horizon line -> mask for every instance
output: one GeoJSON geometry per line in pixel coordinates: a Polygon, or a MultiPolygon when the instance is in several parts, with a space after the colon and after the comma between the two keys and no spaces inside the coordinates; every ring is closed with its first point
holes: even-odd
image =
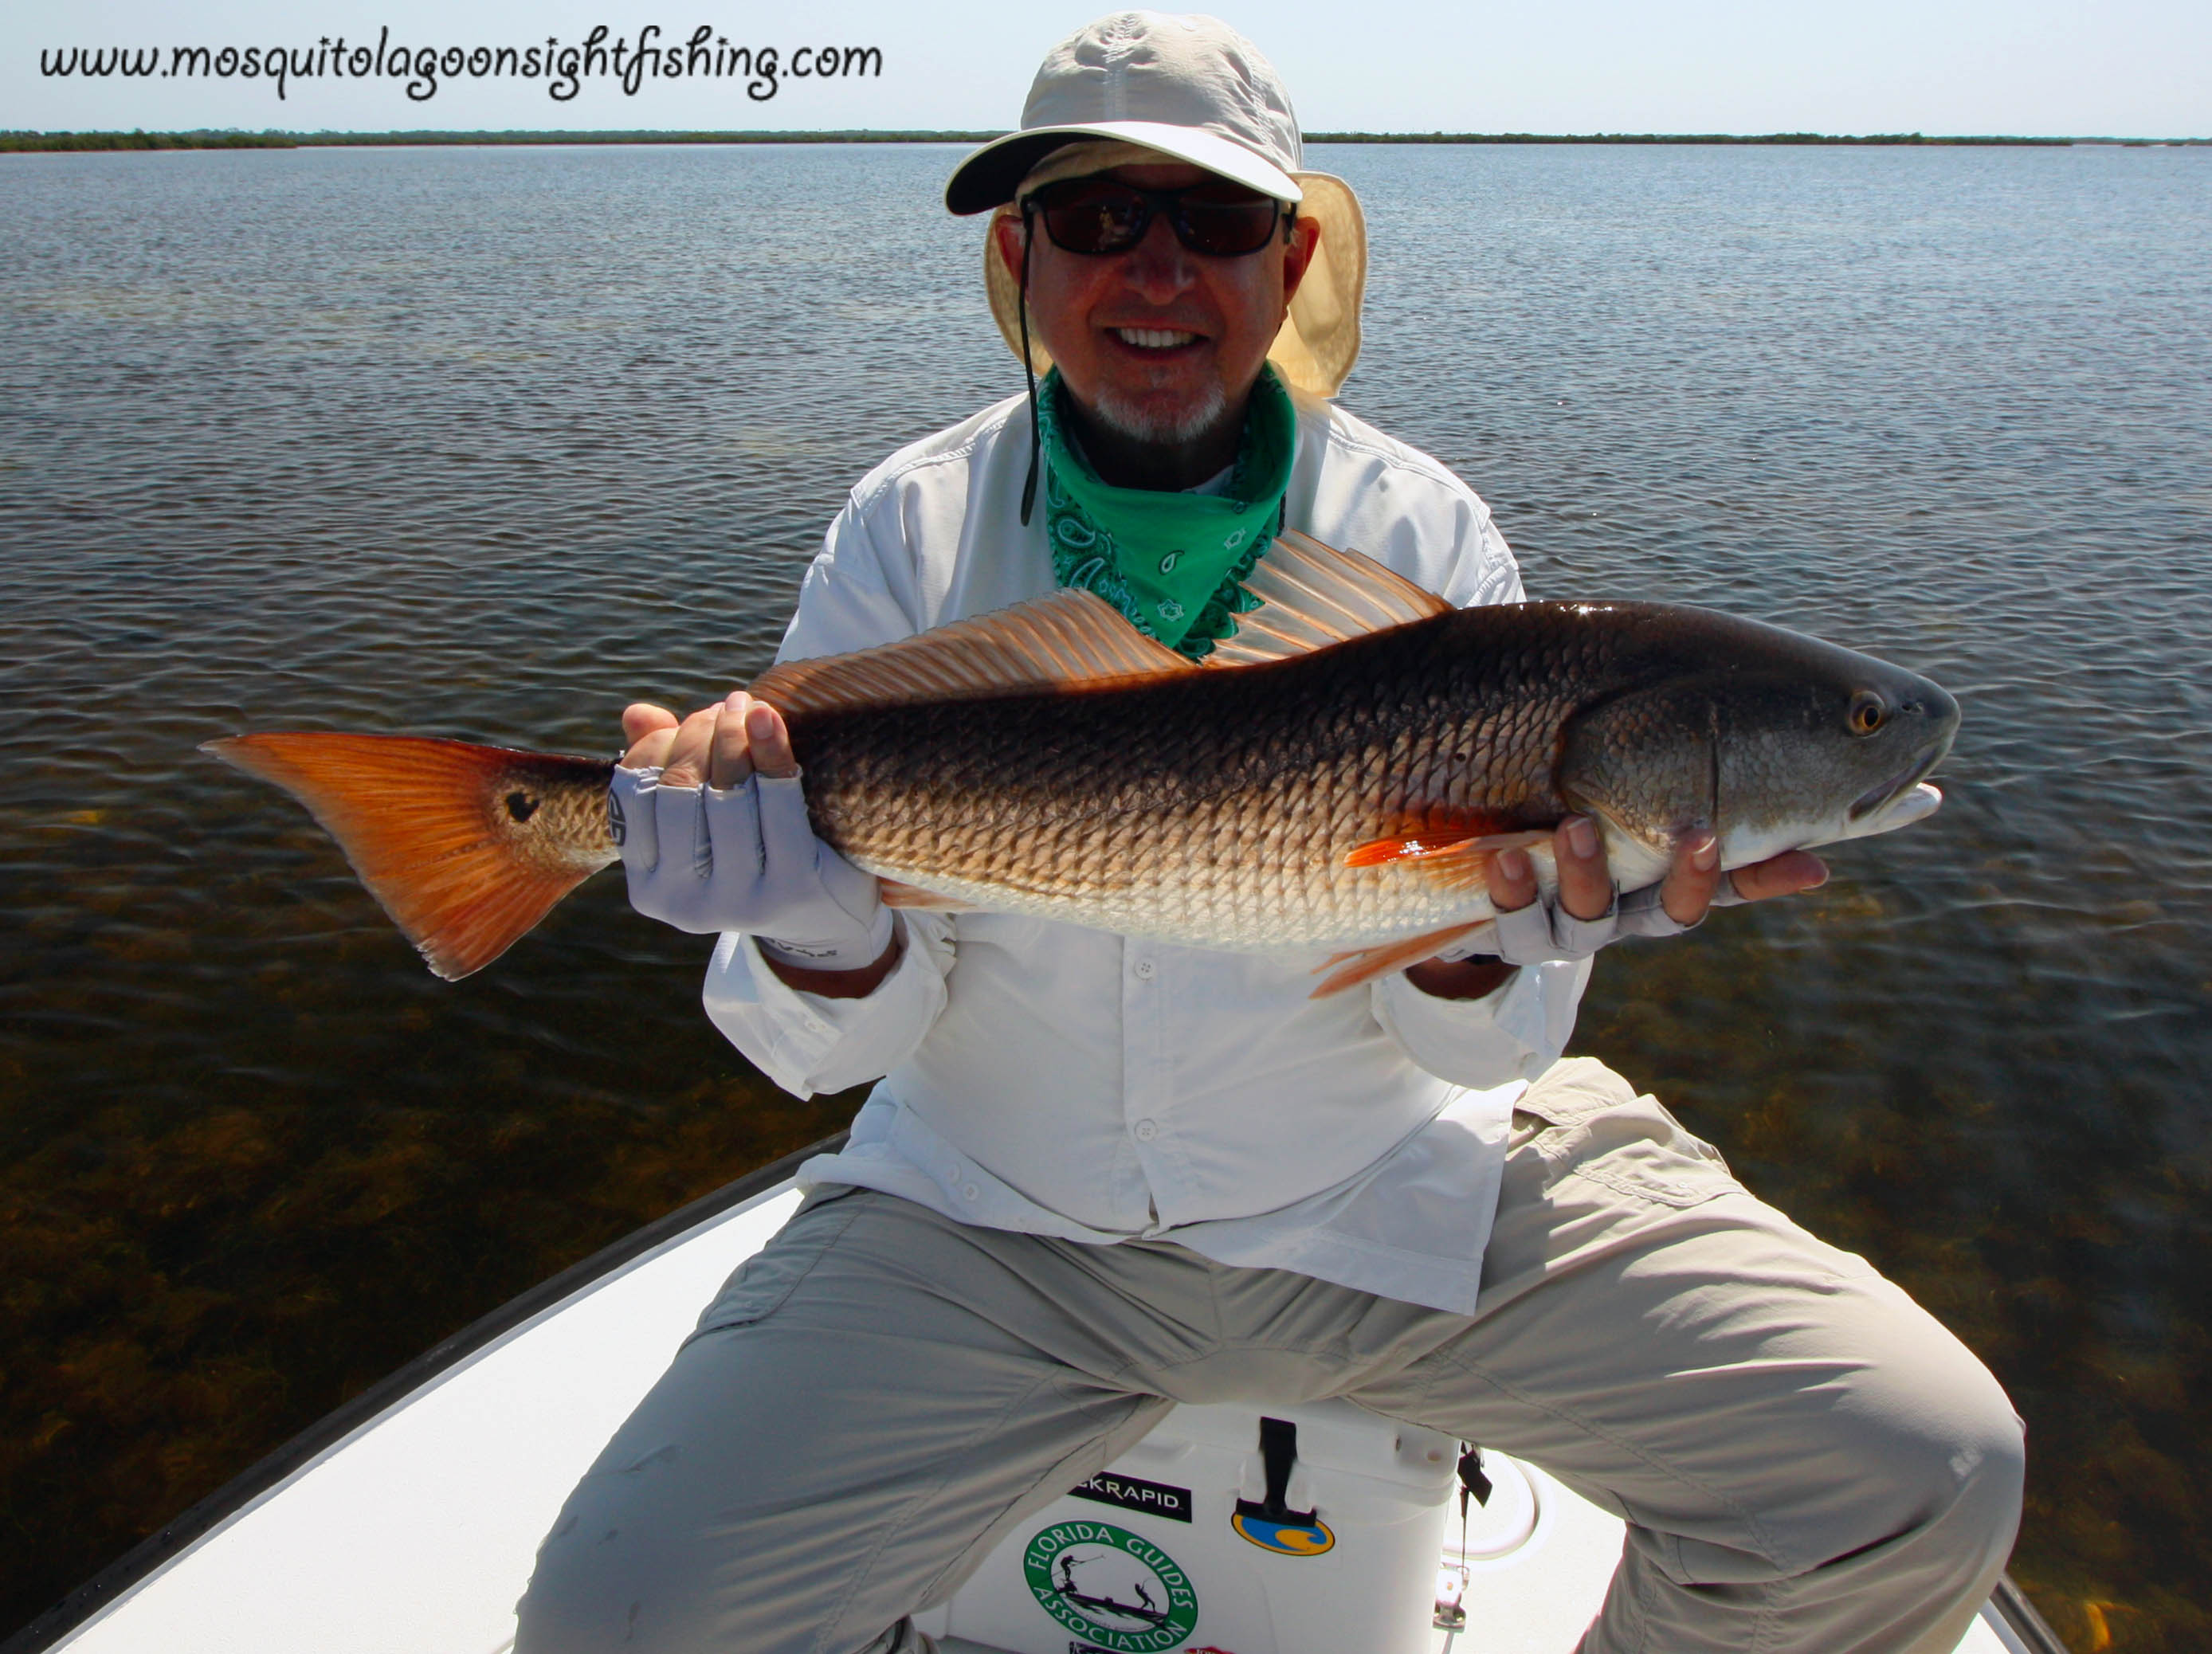
{"type": "MultiPolygon", "coordinates": [[[[448,146],[523,144],[985,143],[1006,135],[1006,130],[858,129],[709,131],[698,129],[398,129],[368,131],[198,128],[168,131],[0,131],[0,152],[90,152],[176,149],[448,146]]],[[[1664,133],[1393,132],[1316,131],[1301,135],[1310,143],[1504,145],[1547,144],[1836,146],[1840,147],[2198,147],[2212,145],[2212,138],[2094,136],[1957,135],[1922,133],[1830,134],[1802,131],[1758,133],[1664,133]]]]}

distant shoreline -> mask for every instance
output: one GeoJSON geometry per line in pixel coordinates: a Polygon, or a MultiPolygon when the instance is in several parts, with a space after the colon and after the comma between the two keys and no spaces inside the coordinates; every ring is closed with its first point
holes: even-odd
{"type": "MultiPolygon", "coordinates": [[[[416,131],[375,132],[199,131],[184,131],[0,132],[0,152],[88,152],[181,149],[426,146],[985,143],[1003,135],[1000,131],[416,131]]],[[[1917,133],[1850,136],[1796,132],[1759,135],[1612,133],[1602,134],[1313,132],[1304,135],[1308,143],[1399,144],[1761,145],[1873,147],[2063,147],[2093,145],[2130,147],[2199,147],[2212,143],[2209,138],[2135,138],[2105,137],[1930,136],[1917,133]]]]}

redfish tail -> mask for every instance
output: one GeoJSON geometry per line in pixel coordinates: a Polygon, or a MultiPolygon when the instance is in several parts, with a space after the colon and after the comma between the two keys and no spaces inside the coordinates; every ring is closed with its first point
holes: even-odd
{"type": "Polygon", "coordinates": [[[604,799],[612,766],[608,763],[422,738],[342,733],[269,733],[213,740],[200,749],[292,794],[336,840],[362,883],[441,978],[459,980],[492,963],[583,879],[618,854],[605,818],[604,799]]]}

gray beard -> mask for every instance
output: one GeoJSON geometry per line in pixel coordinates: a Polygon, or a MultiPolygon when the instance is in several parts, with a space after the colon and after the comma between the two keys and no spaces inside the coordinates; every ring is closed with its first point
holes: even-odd
{"type": "Polygon", "coordinates": [[[1166,416],[1119,404],[1112,393],[1103,393],[1088,410],[1097,421],[1124,438],[1149,445],[1179,447],[1210,433],[1223,419],[1226,412],[1226,397],[1218,383],[1210,386],[1204,400],[1166,416]]]}

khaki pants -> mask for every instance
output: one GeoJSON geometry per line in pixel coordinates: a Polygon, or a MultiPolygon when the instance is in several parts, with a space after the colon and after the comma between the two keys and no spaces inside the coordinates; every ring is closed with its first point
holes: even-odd
{"type": "Polygon", "coordinates": [[[518,1654],[846,1654],[896,1644],[903,1615],[945,1598],[1014,1523],[1133,1446],[1176,1402],[1282,1405],[1333,1396],[1528,1459],[1628,1519],[1625,1559],[1583,1650],[1948,1653],[2004,1565],[2019,1514],[2021,1429],[1994,1379],[1948,1332],[1862,1260],[1823,1244],[1741,1189],[1714,1152],[1601,1064],[1559,1064],[1522,1098],[1474,1317],[1383,1299],[1283,1271],[1228,1268],[1166,1244],[1091,1246],[960,1225],[909,1202],[865,1190],[820,1194],[724,1288],[674,1362],[568,1499],[521,1604],[518,1654]]]}

